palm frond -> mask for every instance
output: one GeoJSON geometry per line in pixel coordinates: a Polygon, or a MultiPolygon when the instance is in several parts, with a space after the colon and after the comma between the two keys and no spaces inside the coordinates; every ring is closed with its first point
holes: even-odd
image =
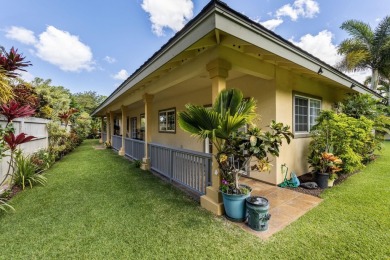
{"type": "Polygon", "coordinates": [[[348,32],[352,37],[353,38],[360,41],[368,46],[370,46],[372,43],[374,39],[374,33],[371,28],[369,24],[362,22],[358,20],[347,20],[342,24],[340,28],[348,32]]]}
{"type": "Polygon", "coordinates": [[[390,38],[390,16],[386,16],[383,20],[382,19],[376,28],[374,33],[373,46],[378,52],[387,44],[389,44],[390,38]]]}

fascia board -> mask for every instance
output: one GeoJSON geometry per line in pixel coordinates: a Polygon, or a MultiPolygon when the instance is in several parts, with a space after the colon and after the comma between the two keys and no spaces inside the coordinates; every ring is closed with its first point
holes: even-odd
{"type": "Polygon", "coordinates": [[[320,67],[323,69],[323,76],[328,78],[348,88],[350,87],[352,83],[357,87],[354,90],[364,94],[373,94],[378,98],[377,94],[371,92],[359,86],[361,84],[340,72],[335,71],[333,67],[324,63],[320,62],[309,55],[299,51],[276,37],[259,29],[259,28],[245,20],[239,18],[221,9],[217,9],[218,11],[216,15],[216,28],[227,33],[237,37],[249,43],[264,49],[279,56],[316,73],[320,67]]]}

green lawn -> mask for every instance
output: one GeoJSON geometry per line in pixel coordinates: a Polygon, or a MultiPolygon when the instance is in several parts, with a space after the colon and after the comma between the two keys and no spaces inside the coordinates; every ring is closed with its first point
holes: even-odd
{"type": "Polygon", "coordinates": [[[56,259],[60,258],[99,259],[276,259],[390,259],[390,143],[387,143],[383,156],[360,173],[353,176],[342,184],[325,192],[322,203],[297,221],[265,242],[247,233],[222,218],[213,216],[181,192],[149,173],[137,169],[125,159],[108,150],[94,150],[95,141],[85,141],[83,145],[55,165],[46,174],[49,183],[44,187],[35,187],[19,194],[10,201],[16,209],[16,213],[0,214],[0,259],[56,259]]]}

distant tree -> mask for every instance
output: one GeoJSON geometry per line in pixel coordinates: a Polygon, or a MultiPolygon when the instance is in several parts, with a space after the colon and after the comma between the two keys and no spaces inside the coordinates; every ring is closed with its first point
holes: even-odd
{"type": "Polygon", "coordinates": [[[71,94],[69,90],[61,86],[51,86],[51,79],[44,80],[40,78],[35,78],[31,83],[35,90],[39,96],[40,100],[40,107],[38,111],[38,116],[44,118],[58,120],[58,114],[65,111],[69,111],[71,100],[71,94]]]}
{"type": "Polygon", "coordinates": [[[89,114],[91,114],[96,107],[107,98],[106,97],[98,94],[94,91],[85,91],[87,92],[80,93],[76,93],[72,95],[73,100],[75,104],[75,107],[81,111],[85,111],[89,114]]]}
{"type": "Polygon", "coordinates": [[[379,75],[390,63],[390,16],[386,16],[377,26],[373,32],[369,24],[356,20],[349,20],[343,23],[340,28],[348,32],[351,37],[341,42],[338,48],[338,53],[344,55],[342,60],[337,67],[345,71],[351,71],[371,69],[372,73],[371,82],[371,89],[376,90],[378,85],[379,75]]]}

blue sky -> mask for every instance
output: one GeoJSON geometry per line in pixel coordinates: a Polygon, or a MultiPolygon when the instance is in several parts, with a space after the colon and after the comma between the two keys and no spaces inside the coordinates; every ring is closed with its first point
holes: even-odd
{"type": "MultiPolygon", "coordinates": [[[[8,49],[15,45],[33,64],[22,77],[27,80],[37,77],[52,79],[54,85],[61,85],[74,92],[95,91],[103,95],[109,95],[129,75],[139,67],[189,20],[197,14],[209,2],[205,0],[119,0],[112,1],[104,0],[87,1],[72,0],[15,0],[2,2],[2,14],[0,18],[0,45],[8,49]]],[[[224,0],[229,6],[271,29],[278,34],[333,65],[339,58],[336,52],[336,47],[343,39],[347,38],[347,34],[339,28],[342,22],[349,19],[358,19],[368,23],[375,28],[380,20],[390,13],[390,4],[388,0],[323,0],[224,0]]],[[[350,75],[360,81],[369,73],[361,72],[350,75]]]]}

